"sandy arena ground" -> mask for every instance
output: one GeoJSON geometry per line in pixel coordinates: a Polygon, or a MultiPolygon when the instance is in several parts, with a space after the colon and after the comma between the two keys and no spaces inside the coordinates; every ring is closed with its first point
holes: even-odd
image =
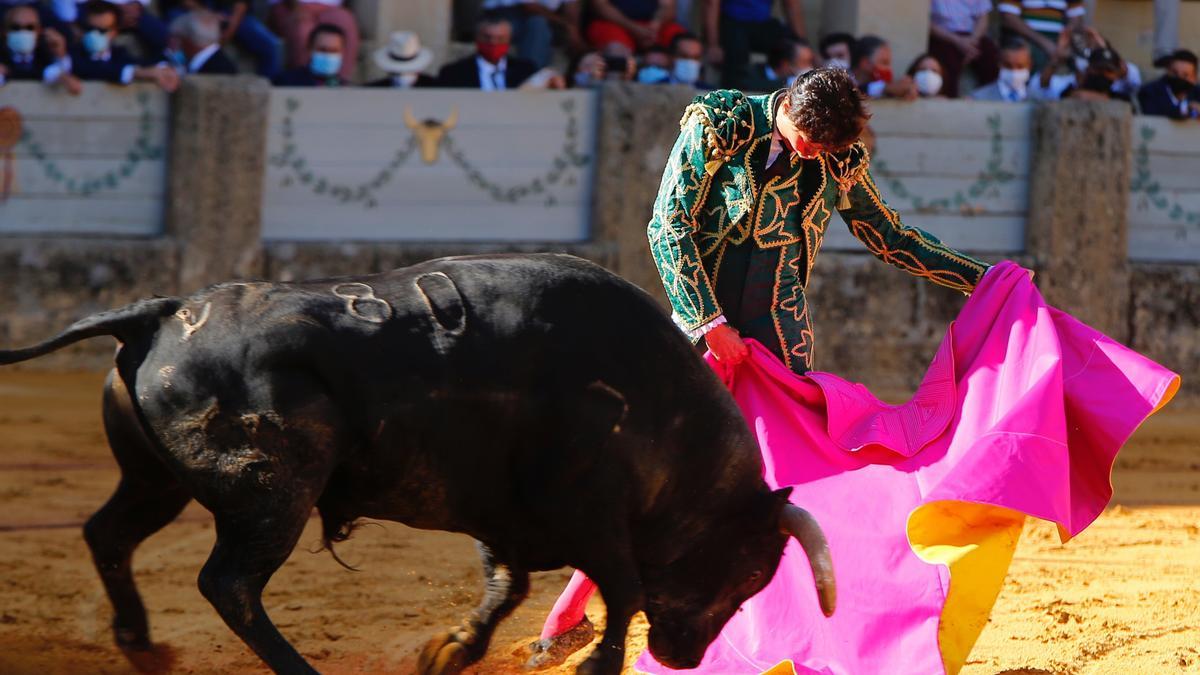
{"type": "MultiPolygon", "coordinates": [[[[1175,405],[1143,427],[1123,453],[1117,465],[1115,506],[1077,540],[1061,547],[1050,524],[1030,522],[1000,600],[964,674],[969,675],[1075,673],[1200,673],[1200,408],[1175,405]]],[[[135,673],[110,641],[109,607],[78,526],[107,499],[118,477],[99,424],[100,374],[0,374],[0,673],[135,673]]],[[[361,529],[339,552],[361,572],[344,571],[326,554],[312,554],[319,532],[314,519],[295,553],[267,588],[265,604],[282,632],[324,673],[411,672],[416,651],[428,636],[455,623],[472,606],[480,591],[480,575],[472,543],[462,536],[414,531],[393,523],[361,529]]],[[[144,543],[135,560],[138,580],[150,614],[153,636],[176,673],[267,672],[253,654],[228,630],[196,590],[195,579],[214,541],[213,527],[207,513],[193,504],[178,521],[144,543]]],[[[478,673],[520,673],[524,644],[538,633],[540,622],[568,575],[562,571],[536,576],[531,598],[502,628],[478,673]]],[[[638,624],[631,635],[631,654],[644,646],[644,627],[638,624]]],[[[597,600],[591,615],[598,620],[604,611],[597,600]]]]}

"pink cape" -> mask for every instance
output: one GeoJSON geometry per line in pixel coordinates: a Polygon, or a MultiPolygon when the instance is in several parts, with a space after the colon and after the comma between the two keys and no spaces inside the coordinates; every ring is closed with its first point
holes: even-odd
{"type": "MultiPolygon", "coordinates": [[[[774,487],[793,486],[792,501],[814,513],[830,543],[838,587],[838,608],[832,619],[821,616],[806,558],[793,540],[769,586],[743,606],[708,650],[699,673],[955,673],[962,665],[993,606],[1026,515],[1058,523],[1063,541],[1079,533],[1101,513],[1111,497],[1110,471],[1118,450],[1143,420],[1168,401],[1178,388],[1178,376],[1045,303],[1023,268],[1003,262],[987,274],[951,327],[912,400],[896,407],[879,402],[865,387],[822,372],[796,377],[760,344],[752,343],[750,360],[732,369],[708,357],[732,392],[761,445],[767,482],[774,487]]],[[[646,652],[635,666],[642,673],[670,673],[646,652]]]]}

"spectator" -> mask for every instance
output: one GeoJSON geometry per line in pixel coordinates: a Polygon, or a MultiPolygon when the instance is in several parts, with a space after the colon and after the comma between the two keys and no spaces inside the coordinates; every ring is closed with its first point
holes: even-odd
{"type": "Polygon", "coordinates": [[[808,42],[802,38],[782,40],[768,52],[766,62],[752,69],[746,88],[753,91],[772,91],[790,86],[794,78],[811,70],[815,65],[815,54],[808,42]]]}
{"type": "Polygon", "coordinates": [[[571,72],[571,83],[577,87],[595,87],[606,81],[632,81],[636,75],[636,62],[629,48],[622,43],[614,42],[606,46],[602,52],[590,52],[583,55],[575,65],[571,72]]]}
{"type": "Polygon", "coordinates": [[[824,67],[837,68],[850,71],[852,57],[857,41],[852,35],[845,33],[831,33],[822,38],[819,44],[819,50],[824,67]]]}
{"type": "Polygon", "coordinates": [[[671,77],[672,63],[671,53],[666,49],[658,46],[654,46],[647,50],[643,56],[642,64],[637,73],[637,81],[644,84],[659,84],[668,83],[671,77]]]}
{"type": "Polygon", "coordinates": [[[1081,25],[1086,12],[1083,0],[1000,0],[997,5],[1005,33],[1021,37],[1031,43],[1034,68],[1041,70],[1045,64],[1054,59],[1056,52],[1056,39],[1064,29],[1072,30],[1081,25]]]}
{"type": "MultiPolygon", "coordinates": [[[[117,8],[118,15],[117,30],[123,33],[133,33],[137,38],[144,56],[148,60],[157,59],[164,53],[167,45],[167,28],[163,21],[150,10],[150,0],[107,0],[117,8]]],[[[72,24],[83,20],[87,5],[91,4],[91,0],[55,0],[54,5],[58,18],[66,24],[72,24]]]]}
{"type": "Polygon", "coordinates": [[[65,57],[65,41],[61,35],[52,29],[43,29],[40,17],[35,7],[28,5],[9,6],[3,17],[3,42],[0,46],[0,86],[11,80],[22,80],[43,81],[47,67],[65,57]]]}
{"type": "Polygon", "coordinates": [[[753,76],[749,69],[751,53],[765,53],[784,39],[803,37],[806,32],[801,0],[781,0],[788,22],[786,26],[771,15],[775,0],[704,0],[703,16],[710,61],[721,63],[721,85],[727,87],[746,87],[745,82],[753,76]]]}
{"type": "Polygon", "coordinates": [[[178,73],[163,62],[144,68],[122,47],[113,45],[112,41],[118,35],[120,11],[117,6],[105,0],[91,0],[83,7],[81,25],[83,32],[81,44],[69,58],[70,72],[83,81],[94,80],[126,85],[136,80],[153,82],[167,92],[174,91],[178,85],[178,73]]]}
{"type": "Polygon", "coordinates": [[[998,78],[995,82],[975,90],[970,97],[976,100],[1022,102],[1030,98],[1029,84],[1032,71],[1032,56],[1029,46],[1023,39],[1016,37],[1008,37],[1001,46],[998,78]]]}
{"type": "Polygon", "coordinates": [[[271,79],[280,71],[283,41],[250,11],[250,0],[183,0],[179,7],[166,14],[171,20],[188,11],[206,8],[214,12],[221,18],[222,24],[220,42],[223,45],[233,42],[250,54],[256,62],[258,74],[271,79]]]}
{"type": "Polygon", "coordinates": [[[696,35],[689,33],[681,33],[674,38],[671,46],[672,68],[669,80],[670,84],[682,84],[700,89],[709,90],[711,86],[701,81],[704,52],[704,46],[696,35]]]}
{"type": "Polygon", "coordinates": [[[684,27],[674,21],[675,0],[591,0],[590,7],[595,18],[587,25],[586,36],[589,43],[599,50],[614,42],[624,45],[631,52],[644,51],[654,45],[668,47],[675,36],[686,31],[684,27]]]}
{"type": "Polygon", "coordinates": [[[892,56],[889,44],[881,38],[868,34],[857,40],[851,62],[852,66],[851,72],[861,91],[871,98],[903,98],[911,101],[918,97],[918,93],[912,78],[907,76],[894,81],[891,65],[892,56]]]}
{"type": "Polygon", "coordinates": [[[221,25],[219,16],[206,10],[198,9],[180,15],[174,18],[169,25],[169,40],[176,67],[188,74],[209,74],[224,75],[237,73],[237,66],[221,51],[221,25]]]}
{"type": "Polygon", "coordinates": [[[386,77],[372,82],[367,86],[376,87],[409,88],[434,86],[436,82],[435,78],[422,72],[432,61],[432,52],[422,46],[416,33],[408,31],[397,31],[390,35],[388,45],[377,50],[374,55],[375,64],[387,73],[386,77]]]}
{"type": "MultiPolygon", "coordinates": [[[[1090,55],[1097,49],[1109,49],[1108,41],[1098,31],[1091,27],[1083,27],[1071,32],[1071,43],[1075,56],[1076,72],[1082,72],[1087,69],[1090,55]]],[[[1141,77],[1140,72],[1136,65],[1118,57],[1120,64],[1120,72],[1112,88],[1115,93],[1122,94],[1121,98],[1131,100],[1141,85],[1141,77]]]]}
{"type": "Polygon", "coordinates": [[[1197,85],[1198,60],[1196,54],[1186,49],[1180,49],[1157,60],[1154,65],[1165,69],[1165,73],[1161,78],[1147,84],[1140,89],[1137,94],[1142,113],[1146,115],[1163,116],[1175,119],[1200,119],[1200,89],[1197,85]]]}
{"type": "Polygon", "coordinates": [[[512,35],[511,25],[505,20],[486,16],[476,24],[476,54],[446,65],[440,70],[436,84],[441,87],[472,88],[487,91],[497,91],[517,88],[538,70],[532,61],[518,57],[508,57],[512,35]]]}
{"type": "Polygon", "coordinates": [[[1074,98],[1086,100],[1105,100],[1114,99],[1132,102],[1128,95],[1115,90],[1115,84],[1120,78],[1122,70],[1122,60],[1115,50],[1105,48],[1092,51],[1089,57],[1087,69],[1079,74],[1076,84],[1068,86],[1062,93],[1061,98],[1074,98]]]}
{"type": "Polygon", "coordinates": [[[489,15],[507,20],[513,28],[513,43],[519,56],[534,62],[538,68],[546,68],[551,62],[554,31],[556,27],[563,33],[568,49],[574,54],[587,49],[579,30],[581,0],[484,0],[482,8],[489,15]]]}
{"type": "Polygon", "coordinates": [[[920,98],[928,98],[943,97],[944,85],[944,72],[942,66],[938,60],[930,54],[926,53],[918,56],[910,66],[906,75],[911,78],[920,98]]]}
{"type": "Polygon", "coordinates": [[[296,73],[301,71],[303,66],[310,63],[309,54],[312,34],[318,25],[330,25],[339,27],[344,43],[343,56],[339,72],[340,82],[345,83],[353,78],[359,52],[360,36],[356,18],[344,5],[343,0],[269,0],[272,4],[269,19],[269,25],[276,35],[282,36],[285,48],[285,65],[296,73]]]}
{"type": "Polygon", "coordinates": [[[977,82],[983,84],[993,83],[998,77],[998,51],[995,43],[987,36],[988,22],[992,9],[992,0],[932,0],[929,45],[929,52],[942,66],[944,73],[943,95],[956,99],[959,95],[959,83],[964,66],[970,66],[977,82]]]}
{"type": "Polygon", "coordinates": [[[341,74],[348,42],[345,34],[341,27],[333,24],[319,24],[309,35],[308,46],[309,56],[307,65],[285,70],[274,79],[274,84],[278,86],[307,87],[333,87],[344,86],[348,84],[341,74]]]}

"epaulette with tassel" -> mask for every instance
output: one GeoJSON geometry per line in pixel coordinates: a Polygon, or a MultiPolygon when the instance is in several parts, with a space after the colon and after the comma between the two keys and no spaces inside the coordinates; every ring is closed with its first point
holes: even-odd
{"type": "Polygon", "coordinates": [[[838,196],[837,209],[842,210],[850,208],[849,192],[862,178],[869,166],[869,153],[865,146],[862,142],[856,142],[847,150],[841,153],[829,153],[827,164],[831,178],[838,186],[838,196]]]}
{"type": "Polygon", "coordinates": [[[750,102],[743,93],[731,90],[718,90],[696,97],[685,110],[680,122],[681,130],[694,121],[701,125],[704,142],[705,170],[708,175],[714,175],[721,165],[738,153],[745,144],[752,140],[754,133],[753,112],[750,102]]]}

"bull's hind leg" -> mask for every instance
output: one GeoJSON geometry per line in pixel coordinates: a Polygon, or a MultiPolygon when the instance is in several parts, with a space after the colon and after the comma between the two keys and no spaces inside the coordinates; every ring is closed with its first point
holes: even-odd
{"type": "Polygon", "coordinates": [[[497,625],[522,603],[529,592],[529,576],[527,572],[513,568],[496,560],[494,553],[487,546],[479,544],[485,573],[486,589],[483,600],[464,625],[429,641],[420,656],[418,667],[419,675],[453,675],[459,673],[467,666],[484,658],[497,625]]]}
{"type": "Polygon", "coordinates": [[[317,673],[276,629],[262,604],[262,592],[272,575],[286,560],[301,535],[313,505],[274,509],[269,505],[247,505],[241,508],[216,513],[217,542],[199,577],[200,590],[230,628],[276,673],[317,673]]]}
{"type": "Polygon", "coordinates": [[[141,667],[155,667],[145,609],[133,578],[132,557],[137,546],[174,519],[190,500],[190,496],[156,455],[133,412],[126,390],[119,379],[110,374],[105,390],[103,412],[106,431],[111,448],[121,468],[122,477],[116,491],[105,505],[89,519],[84,528],[85,539],[114,611],[113,630],[116,643],[141,667]]]}

